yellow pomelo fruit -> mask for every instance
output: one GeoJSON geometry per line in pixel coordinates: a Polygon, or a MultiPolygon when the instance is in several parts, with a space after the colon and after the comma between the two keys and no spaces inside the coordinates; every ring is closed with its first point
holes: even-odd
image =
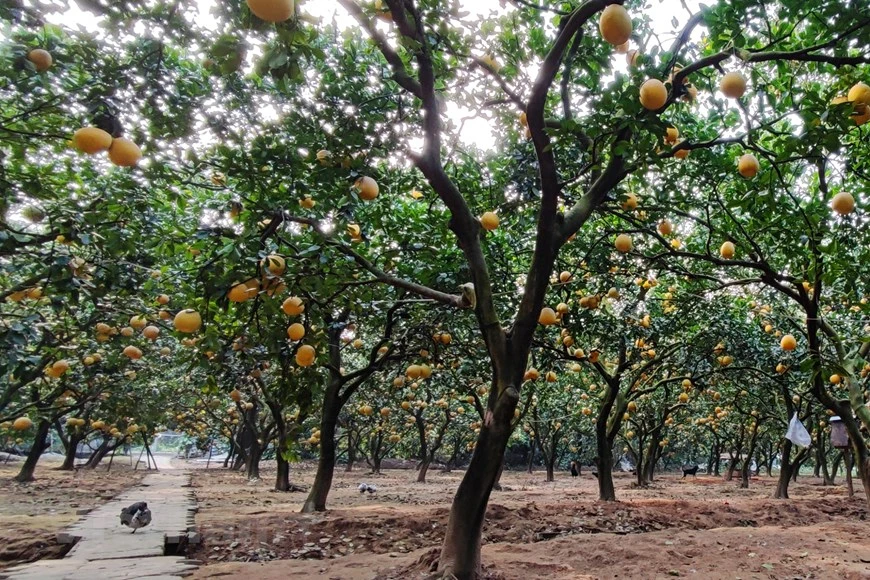
{"type": "Polygon", "coordinates": [[[626,234],[619,234],[614,241],[614,245],[617,250],[624,253],[630,251],[633,246],[631,238],[626,234]]]}
{"type": "Polygon", "coordinates": [[[617,46],[622,45],[629,40],[632,30],[632,24],[630,16],[623,6],[616,4],[611,4],[602,11],[599,22],[599,29],[603,39],[612,45],[617,46]]]}
{"type": "Polygon", "coordinates": [[[849,102],[866,105],[870,105],[870,86],[863,82],[859,82],[851,87],[847,95],[847,98],[849,102]]]}
{"type": "Polygon", "coordinates": [[[139,147],[132,141],[122,137],[114,139],[109,147],[108,154],[110,161],[114,164],[121,167],[131,167],[136,165],[142,157],[142,153],[139,147]]]}
{"type": "Polygon", "coordinates": [[[113,140],[112,136],[107,132],[101,129],[94,127],[85,127],[75,131],[72,141],[75,147],[82,152],[89,154],[95,154],[109,149],[112,144],[113,140]]]}
{"type": "Polygon", "coordinates": [[[743,154],[738,161],[738,171],[742,177],[749,179],[755,176],[758,172],[760,168],[760,164],[755,156],[751,154],[743,154]]]}
{"type": "Polygon", "coordinates": [[[286,271],[286,263],[284,257],[274,254],[273,255],[269,255],[262,259],[261,264],[261,268],[268,271],[275,276],[280,276],[286,271]]]}
{"type": "Polygon", "coordinates": [[[27,417],[20,417],[15,419],[12,425],[12,428],[17,431],[23,431],[31,428],[33,424],[32,420],[27,417]]]}
{"type": "Polygon", "coordinates": [[[141,350],[136,347],[131,345],[124,348],[122,353],[126,356],[133,360],[137,360],[141,358],[143,354],[141,350]]]}
{"type": "Polygon", "coordinates": [[[193,333],[199,330],[202,324],[202,319],[200,315],[196,310],[190,309],[186,309],[177,313],[174,319],[174,326],[179,332],[186,333],[193,333]]]}
{"type": "Polygon", "coordinates": [[[289,326],[287,330],[287,334],[289,339],[295,341],[301,340],[305,334],[305,330],[304,326],[300,323],[294,323],[289,326]]]}
{"type": "Polygon", "coordinates": [[[359,193],[360,198],[366,201],[371,201],[378,197],[379,191],[379,186],[373,178],[366,176],[362,176],[354,183],[359,193]]]}
{"type": "Polygon", "coordinates": [[[282,304],[282,310],[289,316],[294,316],[302,314],[304,312],[305,308],[303,301],[301,298],[294,296],[286,299],[282,304]]]}
{"type": "Polygon", "coordinates": [[[849,215],[854,209],[855,205],[855,201],[852,195],[847,192],[840,192],[833,197],[831,204],[832,209],[841,215],[849,215]]]}
{"type": "Polygon", "coordinates": [[[649,79],[644,82],[640,88],[640,93],[639,97],[641,103],[646,109],[655,111],[661,108],[667,100],[667,91],[664,83],[657,79],[649,79]]]}
{"type": "Polygon", "coordinates": [[[282,22],[288,19],[293,15],[295,6],[294,0],[246,0],[248,6],[251,12],[259,18],[268,22],[282,22]]]}
{"type": "Polygon", "coordinates": [[[491,231],[497,228],[499,224],[499,219],[497,215],[493,212],[485,212],[480,219],[481,224],[484,229],[488,231],[491,231]]]}
{"type": "Polygon", "coordinates": [[[155,326],[151,325],[146,327],[142,331],[142,335],[146,338],[152,340],[156,340],[160,333],[160,329],[155,326]]]}
{"type": "Polygon", "coordinates": [[[734,72],[728,72],[720,79],[720,90],[726,97],[733,98],[740,98],[745,93],[746,87],[746,80],[740,73],[734,72]]]}
{"type": "Polygon", "coordinates": [[[671,234],[673,230],[673,226],[669,220],[665,219],[660,222],[657,227],[658,232],[663,236],[667,236],[671,234]]]}
{"type": "Polygon", "coordinates": [[[298,365],[304,367],[310,366],[314,363],[316,352],[312,346],[308,345],[302,345],[297,351],[295,359],[298,365]]]}
{"type": "Polygon", "coordinates": [[[49,69],[53,63],[52,55],[48,51],[38,48],[28,52],[27,56],[27,60],[34,64],[35,67],[38,72],[43,72],[49,69]]]}
{"type": "Polygon", "coordinates": [[[558,317],[556,313],[553,309],[548,307],[543,307],[540,313],[538,322],[543,325],[552,325],[558,323],[558,317]]]}

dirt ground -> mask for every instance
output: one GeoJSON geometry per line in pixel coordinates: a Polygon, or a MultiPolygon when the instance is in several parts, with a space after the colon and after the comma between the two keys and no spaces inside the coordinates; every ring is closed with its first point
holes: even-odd
{"type": "MultiPolygon", "coordinates": [[[[484,535],[483,561],[488,577],[495,579],[659,578],[664,577],[751,578],[870,578],[870,522],[859,480],[855,498],[848,499],[844,485],[825,487],[816,479],[802,478],[790,488],[791,500],[771,500],[776,480],[764,477],[754,478],[748,491],[711,475],[681,480],[678,475],[663,475],[648,489],[632,489],[632,476],[617,475],[617,504],[597,502],[596,480],[586,472],[576,480],[562,472],[554,483],[546,483],[544,473],[506,472],[501,480],[507,489],[492,493],[484,535]]],[[[194,485],[200,509],[196,520],[204,541],[191,556],[204,564],[193,578],[256,576],[258,580],[301,577],[349,580],[424,578],[441,542],[452,497],[463,473],[431,472],[428,483],[418,485],[411,470],[390,470],[377,477],[360,468],[350,473],[337,471],[326,514],[303,515],[298,513],[305,494],[271,492],[273,471],[266,467],[261,481],[248,483],[242,475],[219,469],[203,470],[201,464],[194,472],[194,485]],[[356,488],[362,482],[377,485],[377,493],[361,495],[356,488]]],[[[313,465],[293,466],[292,481],[308,485],[313,480],[313,465]]]]}
{"type": "Polygon", "coordinates": [[[114,461],[110,472],[106,473],[106,465],[100,465],[97,470],[57,471],[62,460],[51,457],[43,457],[37,466],[34,482],[25,484],[17,483],[13,479],[20,469],[21,461],[0,462],[0,569],[40,559],[61,557],[70,547],[58,545],[55,538],[56,532],[79,519],[78,511],[93,509],[139,481],[146,473],[141,470],[135,472],[124,462],[128,459],[114,461]]]}

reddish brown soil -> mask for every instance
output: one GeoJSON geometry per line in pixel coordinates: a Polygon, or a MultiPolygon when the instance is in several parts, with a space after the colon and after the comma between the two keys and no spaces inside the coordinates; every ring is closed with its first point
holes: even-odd
{"type": "Polygon", "coordinates": [[[114,461],[111,472],[107,473],[104,465],[95,470],[61,471],[56,470],[60,463],[49,458],[43,458],[38,465],[35,475],[36,481],[24,484],[18,483],[13,479],[20,468],[20,462],[0,463],[0,569],[14,565],[46,558],[61,557],[70,547],[58,545],[55,538],[56,532],[79,519],[76,510],[93,509],[145,477],[143,471],[134,472],[127,466],[114,461]]]}
{"type": "MultiPolygon", "coordinates": [[[[775,479],[754,478],[748,491],[709,475],[683,480],[667,474],[647,489],[632,489],[630,476],[617,476],[618,503],[597,502],[596,480],[585,473],[578,481],[563,473],[552,483],[545,483],[543,473],[505,472],[502,482],[508,489],[492,494],[484,535],[483,559],[488,577],[502,579],[641,578],[705,575],[712,578],[870,578],[870,516],[858,481],[855,498],[849,499],[843,486],[823,487],[818,480],[803,478],[791,488],[792,500],[772,500],[775,479]]],[[[347,580],[425,577],[442,539],[452,496],[463,473],[430,472],[430,482],[417,485],[414,471],[392,470],[378,477],[363,471],[337,472],[327,514],[299,515],[304,494],[271,492],[273,472],[265,468],[263,481],[247,482],[242,475],[218,469],[195,471],[194,486],[201,507],[196,520],[205,540],[192,556],[205,564],[193,577],[256,575],[258,580],[303,576],[347,580]],[[379,489],[375,495],[360,495],[356,489],[359,482],[374,483],[379,489]]],[[[294,466],[293,479],[309,485],[313,477],[311,465],[294,466]]]]}

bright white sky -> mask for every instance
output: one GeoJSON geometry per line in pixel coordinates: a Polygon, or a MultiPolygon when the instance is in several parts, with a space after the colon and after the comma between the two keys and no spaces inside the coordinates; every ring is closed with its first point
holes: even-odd
{"type": "MultiPolygon", "coordinates": [[[[680,29],[689,15],[681,0],[653,0],[653,7],[648,13],[652,21],[654,31],[663,43],[668,43],[680,29]],[[679,25],[674,29],[672,21],[675,17],[679,25]]],[[[448,103],[447,115],[457,124],[464,118],[464,124],[461,139],[465,145],[472,145],[484,150],[494,150],[497,138],[487,120],[479,117],[468,119],[473,112],[448,103]]],[[[97,31],[101,21],[90,13],[81,10],[75,1],[56,0],[57,11],[46,15],[46,21],[65,27],[97,31]]],[[[334,18],[340,26],[352,27],[357,25],[336,0],[309,0],[299,2],[299,10],[309,15],[330,21],[334,18]]],[[[461,9],[475,15],[484,16],[495,13],[503,13],[516,7],[508,0],[460,0],[461,9]]],[[[211,14],[211,9],[218,0],[195,0],[199,14],[197,24],[214,30],[218,25],[211,14]]],[[[614,53],[613,72],[624,72],[626,68],[624,56],[614,53]]],[[[693,12],[698,9],[699,0],[689,0],[685,3],[693,12]]],[[[693,39],[699,38],[702,30],[696,29],[693,39]]],[[[534,76],[534,70],[528,70],[529,76],[534,76]]],[[[31,0],[24,0],[24,4],[30,4],[31,0]]]]}

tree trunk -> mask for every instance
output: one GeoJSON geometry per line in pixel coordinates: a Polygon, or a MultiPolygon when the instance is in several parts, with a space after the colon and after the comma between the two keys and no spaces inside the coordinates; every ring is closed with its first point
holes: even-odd
{"type": "Polygon", "coordinates": [[[837,453],[832,463],[830,476],[832,485],[835,485],[836,478],[839,472],[840,465],[843,460],[844,455],[842,451],[837,453]]]}
{"type": "Polygon", "coordinates": [[[854,489],[852,479],[852,453],[850,449],[848,449],[844,452],[845,468],[845,476],[847,485],[848,495],[849,499],[854,497],[854,489]]]}
{"type": "Polygon", "coordinates": [[[504,459],[503,457],[498,469],[493,486],[493,489],[500,491],[503,489],[500,484],[500,480],[502,476],[504,469],[504,459]]]}
{"type": "Polygon", "coordinates": [[[356,461],[356,443],[353,439],[353,435],[352,426],[349,421],[347,431],[348,435],[347,452],[347,463],[345,467],[345,472],[351,472],[353,468],[356,461]]]}
{"type": "Polygon", "coordinates": [[[732,481],[733,479],[734,473],[736,470],[739,459],[739,456],[732,454],[729,463],[728,470],[724,478],[725,481],[732,481]]]}
{"type": "MultiPolygon", "coordinates": [[[[284,448],[282,445],[276,455],[277,467],[275,487],[275,491],[281,491],[285,492],[291,489],[289,478],[290,466],[289,462],[284,458],[280,450],[284,448]]],[[[282,438],[279,436],[279,446],[282,438]]]]}
{"type": "Polygon", "coordinates": [[[49,421],[43,419],[39,422],[32,446],[21,469],[14,479],[18,482],[29,482],[34,481],[34,475],[36,466],[42,454],[48,448],[48,436],[51,425],[49,421]]]}
{"type": "Polygon", "coordinates": [[[99,447],[91,455],[88,459],[84,467],[87,469],[95,469],[110,450],[109,445],[109,439],[105,436],[99,447]]]}
{"type": "Polygon", "coordinates": [[[252,481],[260,479],[259,465],[264,449],[258,442],[252,441],[247,453],[247,460],[245,464],[246,476],[248,480],[252,481]]]}
{"type": "Polygon", "coordinates": [[[75,466],[76,454],[78,446],[84,438],[83,434],[80,435],[71,433],[68,439],[68,444],[65,453],[64,461],[59,468],[61,470],[74,470],[75,466]]]}
{"type": "Polygon", "coordinates": [[[612,448],[606,436],[596,436],[597,452],[598,452],[597,471],[598,475],[597,478],[600,501],[616,501],[615,488],[613,478],[613,463],[612,448]]]}
{"type": "Polygon", "coordinates": [[[773,497],[776,499],[789,499],[788,491],[793,469],[791,457],[791,453],[793,445],[790,440],[784,438],[782,446],[782,456],[779,476],[777,486],[773,497]]]}
{"type": "MultiPolygon", "coordinates": [[[[330,490],[334,475],[336,452],[335,436],[338,410],[340,409],[340,402],[337,408],[332,404],[339,401],[336,397],[325,401],[320,424],[320,455],[314,481],[307,498],[302,507],[301,513],[311,513],[317,511],[325,511],[327,499],[330,490]]],[[[351,452],[353,447],[349,430],[348,435],[348,468],[353,464],[351,452]]]]}
{"type": "MultiPolygon", "coordinates": [[[[468,468],[458,488],[453,501],[438,564],[438,571],[445,577],[452,576],[458,580],[470,580],[478,577],[481,569],[480,545],[487,504],[504,456],[508,440],[512,431],[511,423],[519,397],[518,391],[510,383],[504,384],[497,380],[492,386],[492,397],[497,397],[489,406],[468,468]]],[[[512,373],[509,362],[499,365],[496,360],[496,367],[501,366],[507,377],[521,372],[512,373]]],[[[525,367],[525,357],[522,357],[521,368],[525,367]]]]}
{"type": "Polygon", "coordinates": [[[419,483],[425,483],[427,474],[431,461],[428,457],[421,464],[418,473],[416,481],[419,483]]]}
{"type": "Polygon", "coordinates": [[[555,469],[555,455],[553,458],[546,461],[546,482],[555,482],[555,477],[554,473],[555,469]]]}

